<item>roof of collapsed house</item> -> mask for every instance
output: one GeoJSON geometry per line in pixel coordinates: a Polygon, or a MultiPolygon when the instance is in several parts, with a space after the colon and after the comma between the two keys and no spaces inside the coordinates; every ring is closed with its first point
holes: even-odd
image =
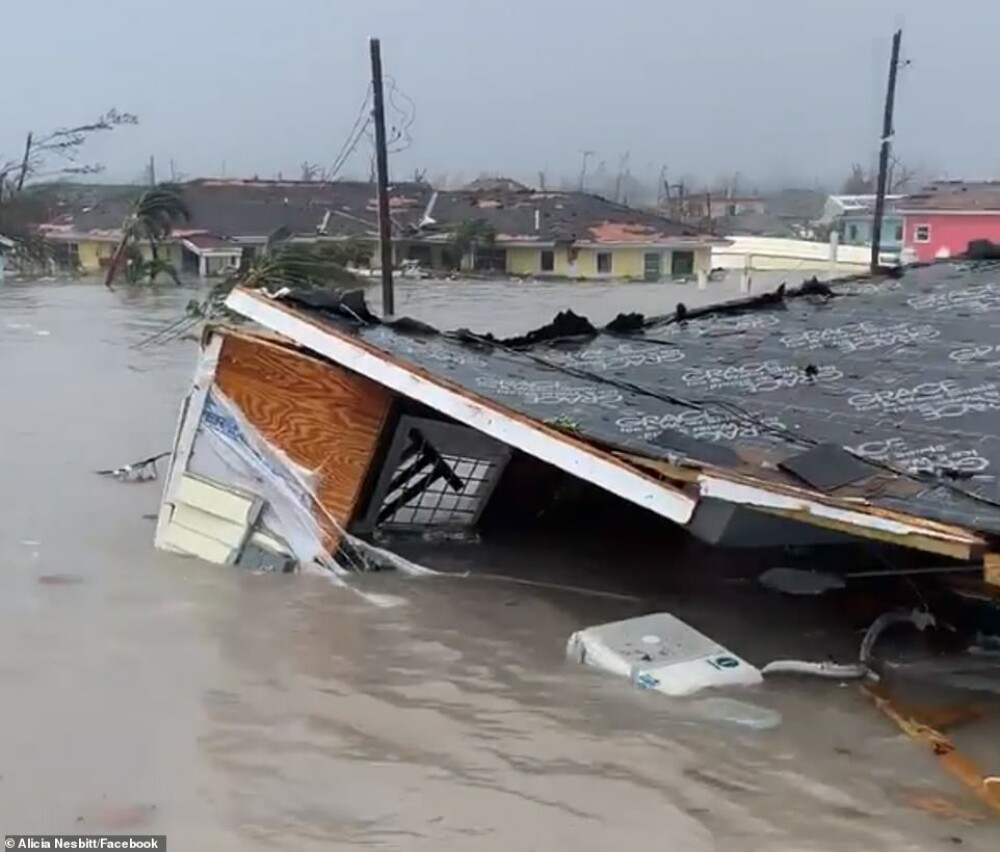
{"type": "MultiPolygon", "coordinates": [[[[830,286],[816,282],[750,299],[690,312],[681,305],[667,318],[622,315],[600,331],[583,318],[566,311],[550,325],[519,338],[500,341],[466,332],[441,333],[413,321],[379,322],[356,300],[345,309],[341,296],[321,291],[288,293],[273,301],[263,296],[239,292],[229,305],[250,316],[248,298],[273,305],[329,333],[344,335],[407,366],[534,421],[638,461],[663,463],[668,477],[684,481],[686,471],[708,469],[727,472],[764,487],[803,489],[829,503],[915,518],[977,532],[1000,534],[1000,491],[994,473],[1000,463],[1000,342],[1000,263],[944,263],[908,270],[902,278],[841,281],[830,286]]],[[[288,331],[258,315],[254,319],[286,335],[288,331]]]]}
{"type": "MultiPolygon", "coordinates": [[[[633,244],[725,242],[653,212],[635,209],[583,192],[539,192],[507,180],[475,183],[469,190],[435,191],[426,183],[403,182],[390,185],[390,214],[397,234],[445,240],[458,225],[479,219],[490,223],[500,240],[544,243],[573,242],[616,245],[633,244]]],[[[378,235],[376,189],[372,183],[357,181],[291,181],[206,178],[193,180],[180,186],[190,215],[186,228],[225,237],[263,239],[281,228],[298,237],[374,238],[378,235]]],[[[131,187],[64,206],[59,215],[41,227],[51,237],[67,239],[83,236],[114,239],[143,187],[131,187]]]]}
{"type": "MultiPolygon", "coordinates": [[[[184,201],[190,212],[189,227],[226,237],[265,237],[281,228],[287,228],[294,236],[317,236],[325,228],[328,233],[340,237],[372,237],[378,234],[375,186],[367,182],[353,181],[316,182],[224,179],[198,179],[181,185],[184,201]]],[[[69,210],[60,219],[58,224],[70,226],[74,234],[87,234],[117,232],[142,188],[134,187],[131,191],[105,197],[91,204],[69,210]]],[[[397,228],[408,231],[416,228],[432,194],[430,186],[420,183],[396,183],[390,189],[390,213],[397,228]]]]}
{"type": "Polygon", "coordinates": [[[589,193],[535,190],[508,182],[493,182],[466,189],[440,192],[435,194],[426,215],[433,224],[427,226],[426,231],[446,231],[458,224],[479,219],[493,227],[500,241],[550,244],[560,242],[607,244],[648,244],[686,242],[699,243],[724,241],[658,213],[628,207],[589,193]]]}

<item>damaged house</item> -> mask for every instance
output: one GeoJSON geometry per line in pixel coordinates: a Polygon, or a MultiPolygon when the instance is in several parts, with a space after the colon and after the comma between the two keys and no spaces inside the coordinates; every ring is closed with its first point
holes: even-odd
{"type": "Polygon", "coordinates": [[[868,539],[965,562],[984,562],[987,581],[1000,583],[995,562],[1000,521],[997,355],[994,326],[1000,319],[1000,290],[992,263],[937,264],[908,271],[903,279],[852,280],[826,285],[815,282],[748,300],[655,318],[624,314],[601,330],[568,311],[545,328],[512,340],[436,330],[410,320],[383,322],[369,312],[361,295],[315,290],[273,293],[237,288],[226,304],[260,329],[215,327],[207,331],[193,389],[184,403],[157,529],[157,546],[223,563],[261,565],[319,564],[335,572],[366,565],[371,544],[387,531],[473,531],[499,484],[516,468],[584,483],[671,521],[711,544],[753,546],[868,539]]]}
{"type": "Polygon", "coordinates": [[[512,181],[475,182],[465,189],[434,193],[417,233],[407,248],[407,256],[430,268],[457,266],[473,271],[501,273],[525,277],[558,277],[588,279],[626,279],[652,281],[705,277],[710,270],[712,245],[725,245],[726,241],[652,211],[637,210],[585,192],[535,190],[512,181]],[[472,223],[478,225],[466,242],[461,240],[456,258],[456,238],[472,223]]]}
{"type": "MultiPolygon", "coordinates": [[[[162,258],[186,275],[208,277],[219,275],[237,266],[242,256],[252,256],[278,229],[288,231],[294,240],[349,242],[357,244],[363,256],[365,250],[377,255],[376,193],[373,184],[354,181],[318,182],[227,179],[199,179],[184,183],[180,189],[191,218],[159,247],[162,258]]],[[[107,269],[121,235],[121,226],[141,188],[136,187],[63,212],[55,219],[38,229],[56,249],[56,257],[63,265],[92,275],[107,269]]],[[[390,202],[393,223],[399,234],[415,232],[432,193],[426,184],[404,183],[393,186],[390,202]]],[[[145,254],[149,247],[140,247],[145,254]]]]}
{"type": "MultiPolygon", "coordinates": [[[[725,241],[675,222],[657,213],[632,209],[583,192],[539,192],[510,181],[477,183],[464,190],[435,191],[426,183],[396,183],[390,187],[390,213],[395,264],[411,261],[429,269],[534,277],[661,280],[705,277],[711,266],[711,248],[725,241]]],[[[268,180],[200,179],[182,184],[182,195],[191,216],[161,247],[161,257],[187,276],[213,277],[237,266],[242,257],[252,256],[279,229],[290,234],[293,241],[348,243],[357,248],[357,263],[365,267],[378,257],[377,199],[374,184],[355,181],[316,182],[268,180]]],[[[121,226],[140,187],[68,209],[40,227],[62,265],[95,275],[108,267],[121,234],[121,226]]]]}

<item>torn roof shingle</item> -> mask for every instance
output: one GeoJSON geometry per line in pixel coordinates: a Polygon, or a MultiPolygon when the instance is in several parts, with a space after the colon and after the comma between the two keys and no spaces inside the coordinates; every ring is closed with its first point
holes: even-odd
{"type": "MultiPolygon", "coordinates": [[[[353,328],[364,341],[408,364],[428,370],[467,390],[536,420],[572,424],[576,435],[592,442],[650,458],[729,466],[766,480],[790,481],[779,466],[820,444],[843,447],[872,465],[872,479],[844,485],[835,496],[862,498],[872,505],[981,532],[1000,534],[1000,263],[939,264],[908,270],[901,279],[851,281],[833,284],[831,298],[819,284],[807,294],[732,305],[652,324],[633,334],[606,332],[541,343],[537,334],[528,348],[517,349],[445,334],[414,334],[376,323],[353,328]]],[[[344,321],[312,308],[314,318],[344,330],[344,321]]]]}

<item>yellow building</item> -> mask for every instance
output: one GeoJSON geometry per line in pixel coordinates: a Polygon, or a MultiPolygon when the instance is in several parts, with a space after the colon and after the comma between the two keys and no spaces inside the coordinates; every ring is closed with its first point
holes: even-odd
{"type": "MultiPolygon", "coordinates": [[[[62,252],[68,265],[73,266],[84,274],[95,275],[105,271],[110,264],[118,243],[118,238],[99,236],[66,234],[57,239],[53,235],[49,237],[50,242],[63,247],[62,252]]],[[[168,242],[158,246],[158,253],[161,259],[171,264],[180,271],[183,260],[183,249],[179,243],[168,242]]],[[[151,259],[152,254],[148,244],[140,244],[140,250],[145,260],[151,259]]]]}
{"type": "Polygon", "coordinates": [[[498,242],[493,250],[504,252],[504,270],[514,276],[539,277],[550,276],[585,279],[658,280],[689,278],[708,273],[711,267],[711,245],[633,245],[561,246],[506,246],[498,242]]]}
{"type": "Polygon", "coordinates": [[[713,245],[725,245],[727,241],[667,218],[658,212],[631,208],[588,193],[539,191],[508,180],[479,182],[464,189],[435,193],[422,220],[423,236],[415,239],[408,256],[430,266],[450,265],[444,262],[448,247],[468,247],[459,265],[470,271],[528,277],[554,277],[588,280],[634,280],[653,281],[697,278],[709,274],[713,245]]]}

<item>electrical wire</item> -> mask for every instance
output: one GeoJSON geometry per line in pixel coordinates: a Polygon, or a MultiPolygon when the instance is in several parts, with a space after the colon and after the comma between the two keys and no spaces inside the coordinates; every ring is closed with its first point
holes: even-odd
{"type": "Polygon", "coordinates": [[[416,120],[417,110],[415,101],[403,91],[399,87],[395,78],[387,74],[384,79],[389,83],[388,94],[388,102],[397,115],[401,116],[400,120],[392,126],[391,137],[387,142],[387,150],[391,153],[400,153],[408,149],[414,142],[410,129],[416,120]],[[410,107],[409,112],[399,106],[396,100],[397,95],[408,103],[410,107]]]}
{"type": "Polygon", "coordinates": [[[371,117],[368,109],[372,96],[372,88],[370,83],[366,88],[365,96],[354,122],[340,150],[334,159],[333,164],[324,174],[323,179],[328,182],[334,180],[356,148],[361,138],[371,121],[371,117]]]}

